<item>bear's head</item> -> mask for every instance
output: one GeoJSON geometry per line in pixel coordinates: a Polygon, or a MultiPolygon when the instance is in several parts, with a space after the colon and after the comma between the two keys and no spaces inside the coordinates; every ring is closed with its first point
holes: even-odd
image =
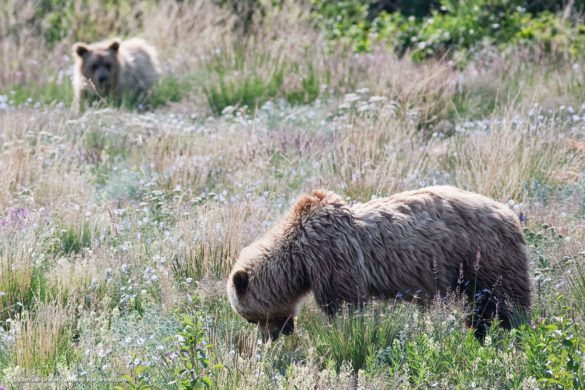
{"type": "Polygon", "coordinates": [[[84,78],[89,82],[92,89],[100,95],[104,95],[113,90],[116,85],[120,66],[118,59],[118,52],[121,43],[119,39],[113,39],[111,40],[89,45],[82,43],[76,43],[73,47],[73,55],[77,57],[81,64],[81,72],[84,78]]]}
{"type": "Polygon", "coordinates": [[[242,250],[228,279],[227,286],[228,297],[233,309],[248,321],[258,325],[264,340],[269,338],[275,340],[280,334],[289,335],[294,332],[294,317],[298,312],[299,302],[310,290],[310,278],[302,258],[292,252],[299,249],[298,235],[304,221],[314,215],[326,205],[344,204],[340,197],[330,192],[316,191],[310,196],[306,196],[297,201],[289,215],[261,238],[242,250]]]}
{"type": "Polygon", "coordinates": [[[297,303],[292,297],[279,297],[277,291],[282,285],[276,287],[271,284],[279,283],[273,273],[275,269],[274,265],[268,264],[271,260],[269,251],[261,247],[262,243],[258,242],[242,250],[237,263],[229,277],[227,289],[229,300],[234,310],[249,322],[257,325],[264,341],[268,339],[276,340],[280,334],[291,335],[294,329],[294,319],[297,303]]]}

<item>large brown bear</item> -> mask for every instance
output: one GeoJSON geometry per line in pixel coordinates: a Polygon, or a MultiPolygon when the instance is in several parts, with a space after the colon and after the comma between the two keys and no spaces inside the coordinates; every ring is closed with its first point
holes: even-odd
{"type": "Polygon", "coordinates": [[[228,296],[233,309],[250,322],[258,324],[264,337],[276,338],[280,333],[291,334],[294,329],[294,317],[302,297],[311,292],[324,312],[333,316],[344,302],[359,305],[374,297],[416,296],[426,303],[435,295],[455,291],[465,292],[474,310],[469,319],[479,338],[483,336],[492,319],[497,315],[504,327],[510,327],[514,315],[527,311],[530,306],[529,262],[518,219],[508,207],[483,196],[448,186],[437,186],[398,194],[362,204],[348,205],[338,196],[329,192],[318,191],[299,200],[286,218],[253,244],[243,249],[230,274],[227,285],[228,296]]]}
{"type": "Polygon", "coordinates": [[[117,39],[107,40],[91,44],[77,43],[73,46],[73,54],[75,58],[75,64],[73,77],[74,99],[74,110],[79,110],[82,100],[88,96],[95,95],[101,98],[112,97],[118,100],[123,99],[129,99],[134,100],[139,98],[154,85],[158,78],[160,73],[156,50],[142,39],[134,38],[124,41],[117,39]]]}

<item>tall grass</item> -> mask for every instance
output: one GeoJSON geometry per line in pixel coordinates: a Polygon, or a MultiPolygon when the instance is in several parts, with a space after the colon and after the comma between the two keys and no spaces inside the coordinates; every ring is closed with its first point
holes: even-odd
{"type": "Polygon", "coordinates": [[[379,107],[380,112],[362,115],[355,115],[350,121],[350,125],[338,134],[339,140],[324,162],[323,173],[325,186],[332,188],[340,188],[349,196],[356,199],[367,200],[374,195],[389,194],[411,187],[413,182],[424,180],[425,173],[433,164],[428,159],[428,149],[432,144],[424,141],[423,133],[417,130],[415,122],[399,117],[397,103],[392,101],[379,107]]]}
{"type": "Polygon", "coordinates": [[[1,232],[0,243],[0,292],[0,320],[3,321],[16,315],[24,310],[32,309],[36,298],[46,298],[46,279],[42,267],[34,251],[34,242],[41,239],[30,225],[31,221],[26,221],[25,210],[16,210],[3,221],[5,225],[16,224],[13,228],[17,228],[21,232],[1,232]]]}
{"type": "Polygon", "coordinates": [[[60,13],[53,2],[9,1],[0,6],[0,338],[0,386],[17,386],[17,379],[31,375],[62,380],[73,378],[120,378],[129,374],[132,384],[172,389],[180,365],[202,352],[191,344],[185,362],[177,357],[186,338],[177,312],[190,314],[210,367],[221,362],[223,369],[201,369],[216,388],[263,389],[286,388],[524,388],[583,387],[584,320],[582,275],[585,204],[582,92],[583,70],[572,63],[486,48],[462,70],[446,60],[413,61],[408,55],[399,58],[389,47],[372,45],[370,53],[357,53],[348,45],[328,42],[312,22],[309,3],[288,1],[256,7],[244,24],[231,7],[208,1],[120,1],[116,6],[66,0],[60,13]],[[514,200],[514,210],[522,215],[534,282],[532,322],[514,331],[492,328],[481,345],[464,325],[466,315],[460,302],[440,301],[423,309],[407,302],[378,302],[328,320],[310,299],[295,321],[295,333],[271,343],[260,343],[257,329],[234,313],[225,296],[225,280],[241,249],[269,229],[301,194],[320,187],[336,191],[351,203],[433,184],[452,184],[506,201],[514,200]],[[142,36],[158,48],[164,73],[144,111],[122,106],[91,107],[77,117],[69,113],[71,46],[77,40],[91,41],[111,36],[142,36]]]}
{"type": "Polygon", "coordinates": [[[11,324],[14,335],[13,365],[20,367],[28,374],[47,375],[54,372],[58,364],[65,362],[73,358],[74,350],[71,340],[74,333],[75,325],[72,321],[72,308],[68,306],[63,306],[56,302],[40,303],[34,312],[25,311],[14,319],[11,324]]]}
{"type": "Polygon", "coordinates": [[[322,321],[308,321],[307,327],[312,343],[316,349],[317,354],[325,358],[325,364],[330,363],[338,372],[345,363],[349,363],[355,372],[365,368],[368,359],[372,359],[376,352],[391,345],[394,339],[398,337],[402,327],[396,318],[405,318],[401,311],[405,309],[399,306],[390,310],[375,306],[366,310],[360,311],[347,310],[324,327],[322,321]]]}
{"type": "Polygon", "coordinates": [[[562,170],[571,163],[573,153],[570,151],[568,142],[558,137],[559,123],[549,119],[532,118],[517,112],[481,123],[471,124],[469,131],[452,139],[453,157],[456,184],[463,188],[482,193],[503,201],[513,199],[522,201],[533,183],[553,184],[562,170]]]}

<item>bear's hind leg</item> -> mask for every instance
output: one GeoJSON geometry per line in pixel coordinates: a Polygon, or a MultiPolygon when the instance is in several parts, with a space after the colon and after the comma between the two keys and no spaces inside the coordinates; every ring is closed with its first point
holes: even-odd
{"type": "Polygon", "coordinates": [[[505,305],[504,300],[495,294],[485,289],[480,292],[475,294],[470,304],[471,312],[467,319],[467,324],[475,330],[475,335],[478,340],[483,341],[491,326],[494,320],[499,320],[499,325],[505,329],[511,329],[511,322],[509,312],[505,305]]]}

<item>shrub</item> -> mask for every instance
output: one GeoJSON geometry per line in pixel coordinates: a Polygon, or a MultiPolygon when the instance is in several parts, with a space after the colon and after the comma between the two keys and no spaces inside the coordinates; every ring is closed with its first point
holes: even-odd
{"type": "Polygon", "coordinates": [[[562,316],[543,319],[531,326],[525,325],[514,332],[527,358],[526,368],[529,375],[535,377],[538,383],[547,388],[582,388],[585,383],[585,362],[583,358],[583,352],[585,348],[585,340],[582,335],[580,327],[575,323],[562,316]]]}
{"type": "MultiPolygon", "coordinates": [[[[513,375],[513,370],[509,365],[513,353],[505,343],[498,340],[503,337],[493,328],[490,332],[485,345],[480,344],[471,331],[463,332],[459,329],[451,329],[439,335],[430,333],[419,333],[405,339],[396,339],[390,347],[380,350],[376,356],[375,363],[378,369],[387,369],[389,377],[402,378],[413,388],[464,388],[473,383],[479,388],[517,388],[522,382],[522,375],[513,375]],[[473,355],[473,363],[468,359],[473,355]]],[[[517,364],[522,363],[517,360],[517,364]]]]}
{"type": "Polygon", "coordinates": [[[366,51],[370,49],[370,43],[367,35],[372,23],[367,20],[369,7],[367,1],[340,1],[334,2],[323,0],[317,0],[313,2],[313,14],[316,21],[325,31],[329,39],[344,39],[353,42],[358,51],[366,51]]]}
{"type": "Polygon", "coordinates": [[[167,385],[177,385],[181,389],[186,389],[213,388],[213,382],[214,372],[222,368],[222,364],[212,364],[213,354],[212,346],[208,341],[204,325],[199,311],[199,298],[195,296],[193,304],[198,307],[196,310],[189,309],[182,316],[177,334],[173,338],[175,342],[177,349],[176,353],[162,355],[163,363],[167,371],[170,370],[174,372],[174,379],[167,385]]]}
{"type": "Polygon", "coordinates": [[[584,51],[585,47],[585,26],[571,23],[571,21],[557,16],[549,12],[544,12],[533,18],[526,18],[521,28],[514,37],[513,42],[519,44],[535,43],[539,50],[543,53],[566,57],[580,57],[584,51]]]}
{"type": "MultiPolygon", "coordinates": [[[[561,7],[558,1],[553,1],[543,4],[517,0],[442,0],[438,2],[430,1],[413,2],[409,5],[395,3],[393,6],[384,6],[384,2],[374,2],[368,6],[369,2],[316,2],[314,7],[315,17],[330,39],[349,41],[357,51],[369,51],[377,41],[385,41],[401,55],[410,53],[418,60],[433,57],[454,56],[461,60],[466,60],[479,45],[494,45],[505,47],[516,45],[520,42],[536,46],[546,52],[565,52],[579,57],[585,47],[582,28],[575,20],[555,16],[551,11],[558,11],[561,7]]],[[[578,4],[577,9],[584,7],[578,4]]]]}
{"type": "Polygon", "coordinates": [[[433,56],[441,56],[449,52],[465,51],[473,48],[480,43],[504,44],[510,42],[521,29],[521,25],[527,21],[524,9],[511,7],[510,0],[477,0],[471,1],[443,0],[440,11],[434,11],[431,16],[415,23],[410,19],[399,24],[396,46],[399,53],[412,52],[415,58],[422,59],[433,56]]]}

